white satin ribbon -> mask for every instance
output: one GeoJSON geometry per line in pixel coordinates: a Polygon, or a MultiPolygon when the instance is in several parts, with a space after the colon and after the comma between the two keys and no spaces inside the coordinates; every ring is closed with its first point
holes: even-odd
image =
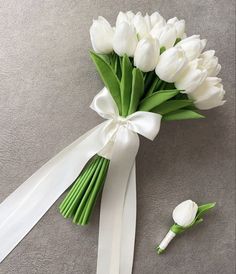
{"type": "Polygon", "coordinates": [[[134,247],[136,219],[136,190],[135,167],[135,159],[139,146],[139,139],[137,133],[142,135],[151,140],[155,138],[160,128],[161,115],[148,112],[137,112],[125,118],[119,116],[118,110],[115,103],[108,90],[105,87],[94,99],[90,107],[107,120],[85,134],[53,158],[28,179],[0,204],[0,262],[4,259],[34,226],[60,196],[73,182],[91,157],[100,152],[106,150],[106,155],[111,155],[111,160],[102,196],[100,219],[98,253],[97,274],[130,274],[132,270],[134,247]]]}

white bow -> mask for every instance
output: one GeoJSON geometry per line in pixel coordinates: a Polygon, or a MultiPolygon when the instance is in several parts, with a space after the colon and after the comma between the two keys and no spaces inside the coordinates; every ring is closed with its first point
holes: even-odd
{"type": "Polygon", "coordinates": [[[108,90],[105,87],[94,99],[91,106],[100,116],[108,120],[95,127],[71,144],[48,162],[19,187],[0,204],[0,262],[4,259],[34,226],[60,196],[74,181],[90,158],[96,154],[109,155],[111,160],[103,192],[101,205],[99,235],[97,274],[130,274],[132,271],[136,218],[136,192],[135,169],[135,157],[137,153],[139,145],[139,139],[137,133],[142,135],[151,140],[155,138],[160,128],[161,115],[148,112],[137,112],[125,118],[119,116],[117,107],[108,90]]]}

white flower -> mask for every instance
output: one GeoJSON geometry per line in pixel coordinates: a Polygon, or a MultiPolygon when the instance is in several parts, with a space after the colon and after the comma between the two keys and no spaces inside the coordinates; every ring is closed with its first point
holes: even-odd
{"type": "Polygon", "coordinates": [[[168,49],[161,54],[155,71],[159,78],[167,82],[174,83],[183,69],[187,61],[184,51],[180,48],[176,48],[175,47],[168,49]]]}
{"type": "Polygon", "coordinates": [[[139,39],[141,39],[149,35],[150,27],[149,16],[147,16],[143,17],[141,13],[142,12],[138,12],[134,17],[132,21],[132,23],[134,26],[138,35],[139,39]]]}
{"type": "Polygon", "coordinates": [[[132,11],[127,11],[129,12],[119,12],[119,13],[116,20],[116,25],[117,27],[120,23],[124,22],[131,23],[135,15],[132,11]]]}
{"type": "Polygon", "coordinates": [[[203,39],[201,40],[199,35],[193,35],[182,40],[178,43],[177,43],[176,47],[180,47],[184,50],[187,57],[189,61],[190,61],[198,57],[200,57],[199,56],[206,45],[206,39],[203,39]]]}
{"type": "Polygon", "coordinates": [[[177,37],[177,33],[175,28],[174,26],[170,24],[166,24],[165,26],[161,28],[157,25],[155,25],[152,29],[150,33],[152,37],[158,39],[160,44],[160,47],[164,47],[167,49],[173,46],[175,42],[177,37]]]}
{"type": "Polygon", "coordinates": [[[177,34],[177,38],[181,38],[181,39],[186,37],[185,30],[185,21],[183,20],[179,20],[177,19],[179,18],[175,17],[170,19],[167,21],[167,24],[170,24],[175,26],[177,34]]]}
{"type": "Polygon", "coordinates": [[[221,69],[221,65],[218,63],[218,59],[215,55],[215,51],[213,50],[208,50],[201,54],[199,58],[201,59],[201,66],[207,69],[208,75],[209,76],[215,76],[219,73],[221,69]]]}
{"type": "Polygon", "coordinates": [[[213,108],[219,106],[223,105],[225,102],[223,99],[225,92],[221,83],[221,79],[216,77],[207,77],[205,81],[195,90],[189,94],[188,95],[189,98],[194,100],[194,102],[195,106],[199,109],[205,110],[213,108]]]}
{"type": "Polygon", "coordinates": [[[90,35],[92,46],[95,52],[99,53],[103,53],[105,54],[109,53],[113,51],[112,43],[113,37],[114,32],[108,21],[104,18],[100,16],[99,15],[98,20],[93,20],[93,24],[90,28],[90,35]]]}
{"type": "Polygon", "coordinates": [[[138,41],[135,31],[132,25],[130,25],[126,22],[122,22],[116,27],[115,32],[113,39],[113,48],[116,53],[120,56],[122,56],[125,54],[127,54],[129,56],[134,56],[134,54],[138,41]]]}
{"type": "Polygon", "coordinates": [[[195,59],[187,64],[185,68],[184,68],[179,76],[178,76],[176,82],[175,80],[175,85],[177,89],[184,90],[184,93],[189,93],[194,90],[199,86],[200,86],[207,76],[207,70],[201,67],[200,64],[200,59],[195,59]]]}
{"type": "Polygon", "coordinates": [[[198,210],[198,206],[196,203],[191,200],[186,200],[178,205],[173,211],[172,216],[176,224],[181,225],[179,226],[185,227],[191,224],[194,220],[196,216],[198,210]]]}
{"type": "Polygon", "coordinates": [[[148,17],[150,17],[151,27],[154,27],[155,25],[159,27],[160,28],[166,25],[166,21],[165,20],[158,12],[155,12],[148,17]]]}
{"type": "Polygon", "coordinates": [[[157,64],[160,51],[159,45],[158,41],[150,37],[146,38],[144,38],[139,41],[134,55],[134,65],[140,69],[141,71],[146,72],[154,70],[157,64]]]}

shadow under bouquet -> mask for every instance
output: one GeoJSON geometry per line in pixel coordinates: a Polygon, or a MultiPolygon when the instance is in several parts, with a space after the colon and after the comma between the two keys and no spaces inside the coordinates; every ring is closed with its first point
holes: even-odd
{"type": "Polygon", "coordinates": [[[60,205],[60,212],[66,218],[72,218],[74,223],[82,225],[88,224],[94,205],[103,188],[100,215],[97,274],[106,274],[131,273],[132,269],[134,249],[136,221],[136,198],[135,159],[139,146],[139,134],[153,141],[159,131],[161,122],[168,121],[205,118],[198,110],[206,110],[225,104],[223,98],[225,93],[220,79],[216,77],[221,68],[213,50],[203,51],[206,45],[206,40],[200,39],[200,35],[185,36],[185,20],[179,20],[175,17],[167,21],[157,12],[143,16],[140,12],[136,14],[130,11],[126,13],[120,12],[117,18],[115,27],[111,26],[107,20],[101,16],[94,20],[90,30],[90,35],[93,48],[90,54],[105,87],[94,98],[90,107],[106,120],[85,134],[53,158],[27,180],[0,205],[0,261],[4,259],[32,228],[60,196],[71,186],[66,196],[60,205]]]}

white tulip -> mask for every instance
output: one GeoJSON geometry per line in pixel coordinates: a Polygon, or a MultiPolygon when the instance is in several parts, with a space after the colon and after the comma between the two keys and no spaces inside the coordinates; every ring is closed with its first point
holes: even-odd
{"type": "Polygon", "coordinates": [[[183,20],[179,20],[177,19],[179,18],[175,17],[170,19],[167,21],[167,25],[168,24],[174,25],[177,33],[177,38],[181,38],[181,39],[186,37],[185,30],[185,21],[183,20]]]}
{"type": "Polygon", "coordinates": [[[150,29],[150,27],[148,19],[150,19],[147,17],[149,16],[143,17],[141,13],[139,11],[134,17],[132,21],[132,23],[134,26],[138,35],[139,39],[141,39],[148,36],[150,29]]]}
{"type": "Polygon", "coordinates": [[[154,70],[157,64],[160,52],[160,49],[158,41],[150,37],[146,38],[144,38],[139,41],[134,55],[134,65],[140,69],[141,71],[146,72],[154,70]]]}
{"type": "Polygon", "coordinates": [[[124,22],[131,23],[135,15],[132,11],[129,11],[125,13],[123,12],[119,12],[119,13],[116,20],[116,25],[117,27],[120,23],[124,22]]]}
{"type": "Polygon", "coordinates": [[[199,109],[205,110],[213,108],[219,106],[223,105],[225,102],[223,99],[225,92],[221,83],[221,79],[216,77],[207,77],[205,81],[195,90],[189,94],[188,93],[188,97],[194,101],[195,106],[199,109]]]}
{"type": "Polygon", "coordinates": [[[177,43],[176,47],[180,47],[184,50],[187,57],[189,61],[190,61],[198,57],[200,57],[199,56],[204,48],[205,48],[207,40],[205,39],[203,39],[201,40],[199,35],[193,35],[182,40],[178,43],[177,43]]]}
{"type": "Polygon", "coordinates": [[[98,20],[93,20],[93,24],[90,28],[90,35],[92,46],[95,52],[107,54],[113,51],[113,47],[112,44],[114,31],[107,20],[101,16],[100,17],[99,15],[98,20]]]}
{"type": "Polygon", "coordinates": [[[125,54],[127,54],[129,56],[134,56],[134,54],[138,41],[136,33],[133,26],[128,24],[127,22],[122,22],[116,27],[113,39],[113,48],[116,53],[120,56],[122,56],[125,54]]]}
{"type": "Polygon", "coordinates": [[[173,211],[172,216],[175,223],[183,227],[186,227],[190,225],[194,220],[196,216],[198,209],[198,205],[194,202],[191,200],[186,200],[178,205],[173,211]]]}
{"type": "Polygon", "coordinates": [[[203,83],[207,76],[207,70],[201,67],[200,64],[200,59],[195,59],[187,64],[186,66],[178,76],[176,82],[175,80],[175,85],[177,89],[184,90],[183,94],[184,93],[189,93],[194,90],[203,83]]]}
{"type": "Polygon", "coordinates": [[[218,63],[218,59],[215,55],[215,51],[213,50],[208,50],[201,54],[199,57],[201,60],[201,66],[207,69],[208,75],[209,76],[215,76],[219,73],[221,69],[221,65],[218,63]]]}
{"type": "Polygon", "coordinates": [[[155,71],[159,78],[167,82],[171,83],[175,82],[177,78],[183,69],[186,64],[187,60],[184,52],[181,48],[177,48],[173,47],[173,48],[168,49],[161,54],[155,71]]]}
{"type": "Polygon", "coordinates": [[[154,27],[156,25],[160,28],[165,26],[166,25],[166,21],[165,20],[158,12],[154,12],[154,13],[150,15],[151,28],[152,27],[154,27]]]}
{"type": "Polygon", "coordinates": [[[158,39],[161,47],[165,47],[167,49],[173,46],[175,42],[177,37],[177,33],[175,28],[173,25],[167,24],[165,26],[161,28],[157,25],[154,26],[150,32],[151,36],[156,39],[158,39]]]}

